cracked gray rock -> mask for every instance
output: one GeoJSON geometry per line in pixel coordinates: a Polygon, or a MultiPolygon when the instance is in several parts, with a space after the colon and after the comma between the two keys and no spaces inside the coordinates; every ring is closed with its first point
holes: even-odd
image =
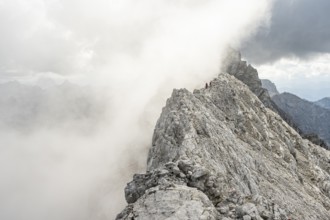
{"type": "Polygon", "coordinates": [[[330,215],[330,152],[304,139],[277,114],[266,107],[247,86],[229,74],[223,73],[212,81],[209,88],[196,90],[192,93],[185,89],[174,90],[172,96],[168,99],[155,128],[151,146],[148,157],[147,170],[146,174],[135,175],[132,182],[128,184],[125,190],[126,199],[129,204],[117,217],[117,219],[265,219],[328,220],[330,215]]]}
{"type": "Polygon", "coordinates": [[[258,75],[258,71],[252,66],[245,61],[241,59],[241,53],[231,48],[228,48],[227,54],[223,60],[222,70],[227,73],[234,76],[236,78],[241,81],[248,86],[251,91],[255,94],[266,107],[272,110],[281,116],[283,120],[284,120],[300,134],[302,134],[302,131],[290,114],[287,114],[287,112],[283,111],[271,97],[273,96],[272,90],[268,91],[268,89],[263,87],[263,84],[258,75]]]}

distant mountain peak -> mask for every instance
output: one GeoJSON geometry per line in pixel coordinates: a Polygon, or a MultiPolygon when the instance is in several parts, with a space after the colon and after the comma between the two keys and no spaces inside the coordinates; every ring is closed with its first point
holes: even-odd
{"type": "MultiPolygon", "coordinates": [[[[290,116],[299,128],[304,137],[311,137],[311,140],[317,140],[313,136],[317,135],[326,142],[326,145],[330,146],[330,109],[323,108],[315,103],[302,99],[296,95],[286,92],[273,96],[272,99],[277,105],[280,108],[290,116]]],[[[324,145],[321,141],[317,141],[319,144],[324,145]]]]}
{"type": "Polygon", "coordinates": [[[315,102],[314,102],[315,104],[320,106],[324,108],[330,109],[330,97],[326,97],[322,99],[315,102]]]}
{"type": "Polygon", "coordinates": [[[275,84],[271,81],[267,79],[261,79],[262,87],[266,89],[267,89],[268,92],[271,97],[275,95],[279,94],[279,93],[277,89],[275,84]]]}

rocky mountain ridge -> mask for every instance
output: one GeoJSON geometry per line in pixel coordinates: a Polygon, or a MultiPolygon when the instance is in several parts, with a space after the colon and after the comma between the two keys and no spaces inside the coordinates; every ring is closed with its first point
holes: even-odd
{"type": "MultiPolygon", "coordinates": [[[[272,99],[271,93],[267,90],[273,90],[274,88],[270,88],[268,87],[264,88],[262,80],[259,78],[257,69],[256,69],[241,58],[241,53],[233,49],[229,48],[227,52],[227,56],[222,61],[223,65],[222,67],[222,71],[228,73],[236,78],[248,86],[250,90],[254,93],[265,106],[280,115],[283,120],[284,120],[300,134],[302,134],[302,132],[291,116],[281,109],[272,99]]],[[[275,92],[278,91],[275,86],[275,92]]],[[[273,87],[276,85],[271,85],[273,87]]]]}
{"type": "Polygon", "coordinates": [[[315,104],[320,106],[321,107],[325,108],[330,109],[330,97],[326,97],[322,99],[315,102],[314,102],[315,104]]]}
{"type": "Polygon", "coordinates": [[[226,73],[222,73],[212,81],[210,88],[196,90],[192,93],[184,89],[174,90],[172,96],[168,99],[155,128],[152,143],[148,157],[148,166],[146,174],[136,174],[125,189],[125,195],[128,205],[117,217],[117,219],[220,219],[226,220],[237,219],[322,219],[327,220],[330,215],[330,152],[304,139],[277,114],[266,107],[248,87],[234,77],[226,73]]]}

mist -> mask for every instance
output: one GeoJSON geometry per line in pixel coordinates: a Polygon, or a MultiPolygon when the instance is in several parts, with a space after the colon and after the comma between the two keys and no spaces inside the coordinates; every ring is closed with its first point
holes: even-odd
{"type": "Polygon", "coordinates": [[[236,48],[255,34],[258,28],[268,26],[272,1],[251,0],[247,1],[231,0],[163,0],[153,1],[113,0],[81,1],[69,0],[6,0],[0,2],[0,49],[0,88],[4,88],[0,106],[9,115],[1,118],[0,139],[1,182],[0,187],[0,218],[13,220],[26,219],[62,219],[113,219],[125,205],[123,189],[134,173],[144,172],[153,129],[162,107],[174,88],[186,88],[191,89],[201,87],[218,74],[221,66],[220,61],[228,46],[236,48]],[[17,84],[10,91],[7,87],[14,80],[17,84]],[[19,119],[17,124],[7,118],[19,119]]]}

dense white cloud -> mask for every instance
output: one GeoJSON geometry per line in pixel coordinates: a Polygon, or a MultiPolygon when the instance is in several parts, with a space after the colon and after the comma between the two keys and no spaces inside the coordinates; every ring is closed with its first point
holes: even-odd
{"type": "Polygon", "coordinates": [[[255,25],[259,25],[259,17],[264,15],[268,1],[262,1],[258,3],[254,0],[241,2],[237,1],[166,1],[162,0],[156,1],[145,0],[137,2],[132,0],[112,1],[99,0],[91,2],[86,0],[80,1],[65,1],[55,0],[51,1],[35,0],[31,1],[19,0],[3,1],[0,11],[2,9],[1,30],[0,42],[2,49],[0,65],[3,73],[10,71],[23,73],[32,72],[55,72],[61,74],[69,74],[85,72],[93,72],[101,66],[114,62],[129,58],[136,60],[151,53],[155,56],[169,56],[177,52],[188,54],[188,52],[204,52],[199,50],[204,49],[218,51],[221,43],[230,41],[234,44],[238,44],[242,36],[246,37],[255,30],[255,25]],[[248,31],[236,35],[243,25],[248,31]],[[162,51],[167,48],[173,51],[162,51]],[[194,51],[183,51],[189,48],[194,51]],[[181,46],[174,46],[181,43],[181,46]]]}
{"type": "Polygon", "coordinates": [[[221,56],[229,44],[236,46],[253,34],[258,26],[267,24],[269,16],[271,1],[251,0],[247,1],[233,0],[169,0],[98,0],[94,1],[80,0],[1,0],[0,5],[1,27],[0,44],[0,78],[7,81],[13,79],[32,83],[45,74],[60,81],[67,79],[94,86],[97,96],[110,97],[104,101],[109,108],[97,132],[84,137],[80,134],[67,128],[39,129],[28,135],[15,132],[0,131],[1,140],[0,153],[2,166],[0,175],[4,180],[1,185],[0,219],[62,219],[112,219],[124,205],[123,188],[133,173],[143,170],[154,124],[167,98],[174,87],[183,87],[194,88],[203,84],[219,73],[221,56]]]}

